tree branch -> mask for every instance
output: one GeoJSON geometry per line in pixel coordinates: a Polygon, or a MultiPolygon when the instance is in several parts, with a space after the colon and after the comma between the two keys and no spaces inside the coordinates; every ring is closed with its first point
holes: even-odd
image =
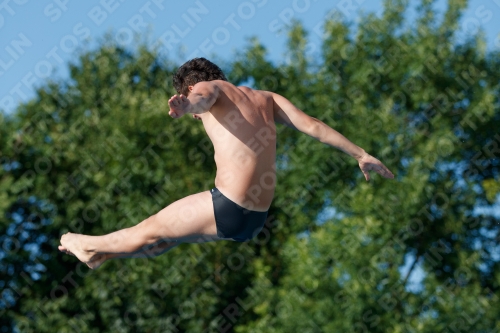
{"type": "Polygon", "coordinates": [[[413,263],[410,268],[403,281],[403,286],[406,286],[407,281],[412,272],[416,265],[420,257],[420,255],[417,255],[414,262],[413,263]]]}

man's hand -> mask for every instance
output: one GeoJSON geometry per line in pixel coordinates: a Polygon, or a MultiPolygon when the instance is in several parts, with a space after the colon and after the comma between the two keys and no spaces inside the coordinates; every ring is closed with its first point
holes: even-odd
{"type": "Polygon", "coordinates": [[[170,108],[169,115],[173,118],[179,118],[188,113],[191,107],[191,104],[187,97],[181,94],[179,97],[179,95],[175,95],[170,98],[168,102],[170,108]]]}
{"type": "Polygon", "coordinates": [[[391,179],[395,177],[390,170],[377,159],[370,155],[366,153],[358,160],[359,166],[364,175],[366,180],[369,181],[370,179],[369,171],[374,171],[386,178],[390,178],[391,179]]]}

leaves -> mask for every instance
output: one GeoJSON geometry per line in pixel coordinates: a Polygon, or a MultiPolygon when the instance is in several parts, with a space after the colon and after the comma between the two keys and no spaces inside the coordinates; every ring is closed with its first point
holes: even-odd
{"type": "Polygon", "coordinates": [[[46,84],[32,101],[19,106],[17,112],[0,119],[0,283],[2,290],[0,323],[3,330],[29,332],[79,331],[84,332],[230,331],[241,332],[340,332],[347,331],[394,332],[485,331],[497,326],[499,294],[498,215],[491,215],[499,189],[499,116],[498,53],[483,51],[480,38],[456,45],[452,37],[465,1],[450,1],[441,26],[435,22],[431,1],[422,1],[415,29],[401,27],[406,1],[386,1],[383,17],[364,16],[354,36],[348,23],[333,17],[325,22],[321,57],[307,57],[308,32],[297,22],[290,27],[288,60],[276,65],[267,59],[266,48],[255,39],[228,64],[230,80],[283,94],[307,113],[327,123],[386,164],[395,175],[394,182],[372,175],[371,183],[366,183],[354,160],[301,134],[278,126],[278,184],[268,223],[258,237],[247,243],[222,242],[180,246],[155,259],[128,259],[108,262],[95,272],[56,251],[60,235],[68,231],[98,235],[136,224],[177,199],[212,187],[214,178],[213,149],[200,123],[190,119],[169,120],[167,101],[174,92],[169,80],[177,66],[143,46],[128,51],[105,39],[98,49],[84,53],[70,66],[71,79],[46,84]]]}

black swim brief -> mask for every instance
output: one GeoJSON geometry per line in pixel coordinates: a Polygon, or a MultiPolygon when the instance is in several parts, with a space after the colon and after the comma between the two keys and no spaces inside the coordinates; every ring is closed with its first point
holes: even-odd
{"type": "Polygon", "coordinates": [[[249,240],[258,234],[263,227],[265,223],[268,212],[261,212],[249,210],[238,205],[226,197],[216,188],[211,190],[211,191],[218,237],[243,242],[249,240]]]}

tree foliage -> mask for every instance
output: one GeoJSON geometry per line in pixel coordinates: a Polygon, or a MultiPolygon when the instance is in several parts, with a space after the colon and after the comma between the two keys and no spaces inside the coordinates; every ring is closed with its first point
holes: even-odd
{"type": "Polygon", "coordinates": [[[298,22],[290,28],[287,61],[278,65],[268,60],[266,49],[255,39],[225,67],[232,83],[252,82],[255,88],[275,91],[285,96],[310,115],[322,120],[383,161],[396,175],[394,182],[377,178],[366,184],[354,160],[297,132],[278,127],[278,186],[267,224],[257,239],[242,244],[229,242],[183,245],[158,258],[115,260],[92,272],[73,258],[56,252],[60,235],[68,231],[96,235],[133,225],[177,199],[212,187],[215,173],[212,147],[200,123],[186,117],[175,121],[168,117],[167,99],[174,93],[170,78],[177,66],[145,47],[127,51],[108,41],[97,50],[85,51],[71,67],[69,80],[47,83],[33,100],[19,106],[15,113],[0,118],[0,284],[2,288],[0,314],[2,331],[39,332],[229,332],[487,332],[499,330],[499,219],[487,209],[499,204],[500,52],[486,51],[481,35],[459,44],[454,37],[465,1],[451,1],[441,23],[436,20],[430,0],[423,0],[419,7],[419,16],[412,29],[403,29],[405,1],[386,1],[383,16],[366,15],[353,35],[348,23],[336,16],[325,20],[321,54],[308,54],[308,34],[298,22]]]}

